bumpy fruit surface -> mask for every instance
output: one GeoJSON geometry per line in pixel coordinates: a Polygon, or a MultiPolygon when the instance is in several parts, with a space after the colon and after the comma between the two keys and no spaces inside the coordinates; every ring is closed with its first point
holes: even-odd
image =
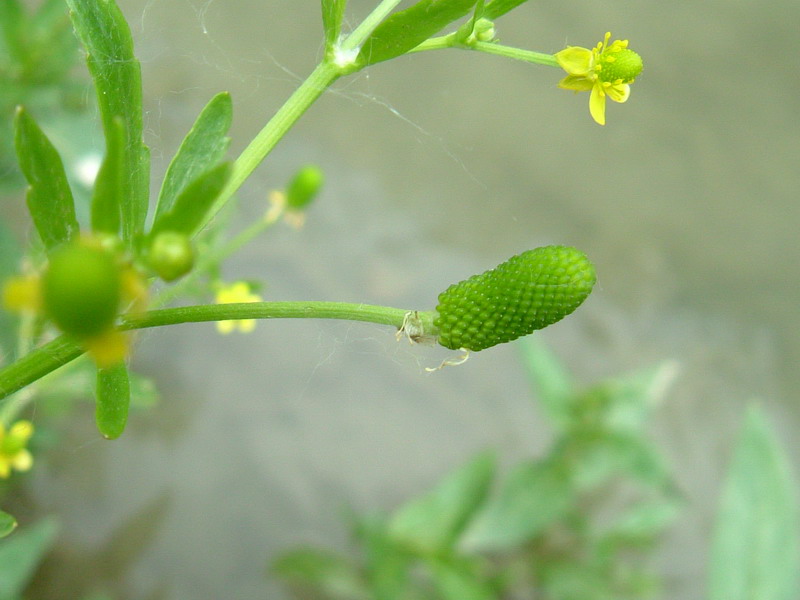
{"type": "Polygon", "coordinates": [[[42,279],[42,293],[46,313],[63,332],[84,338],[94,336],[106,330],[111,326],[119,308],[121,296],[121,277],[119,268],[113,256],[101,248],[78,243],[66,246],[53,253],[42,279]]]}
{"type": "Polygon", "coordinates": [[[574,248],[562,246],[545,246],[517,255],[493,269],[453,285],[439,295],[438,314],[434,322],[438,329],[438,340],[441,345],[451,349],[463,348],[476,351],[513,340],[558,321],[575,310],[589,296],[596,279],[594,267],[582,252],[574,248]]]}

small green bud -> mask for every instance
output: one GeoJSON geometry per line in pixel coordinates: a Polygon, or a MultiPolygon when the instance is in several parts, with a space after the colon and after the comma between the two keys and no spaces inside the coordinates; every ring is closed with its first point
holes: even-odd
{"type": "Polygon", "coordinates": [[[494,23],[490,20],[485,18],[479,18],[475,24],[473,30],[473,34],[476,40],[482,42],[490,42],[495,39],[496,32],[494,23]]]}
{"type": "Polygon", "coordinates": [[[438,340],[441,345],[451,349],[463,348],[476,351],[513,340],[558,321],[575,310],[589,295],[596,280],[594,268],[585,255],[577,249],[563,246],[547,246],[528,251],[513,257],[495,268],[453,285],[440,294],[434,323],[438,330],[438,340]]]}
{"type": "Polygon", "coordinates": [[[301,168],[295,175],[287,187],[286,193],[287,207],[291,210],[304,210],[317,195],[324,181],[324,174],[319,168],[313,165],[308,165],[301,168]]]}
{"type": "Polygon", "coordinates": [[[150,266],[164,281],[171,282],[185,275],[192,269],[195,259],[195,252],[189,237],[182,233],[171,231],[164,231],[156,235],[153,239],[148,250],[147,259],[150,266]]]}
{"type": "Polygon", "coordinates": [[[92,337],[110,328],[118,311],[121,297],[121,276],[119,267],[114,257],[102,248],[79,242],[62,247],[51,255],[48,267],[42,278],[42,290],[45,312],[62,331],[80,338],[92,337]]]}

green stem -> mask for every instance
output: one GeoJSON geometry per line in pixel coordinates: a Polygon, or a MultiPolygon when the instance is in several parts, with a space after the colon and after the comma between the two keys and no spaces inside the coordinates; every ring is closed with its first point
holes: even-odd
{"type": "Polygon", "coordinates": [[[347,38],[340,47],[344,51],[351,51],[359,48],[374,30],[391,12],[402,0],[383,0],[347,38]]]}
{"type": "MultiPolygon", "coordinates": [[[[120,330],[132,330],[195,322],[250,319],[291,318],[314,318],[352,320],[394,326],[399,329],[404,325],[408,311],[403,309],[355,303],[312,301],[308,302],[270,302],[215,304],[180,307],[156,310],[134,315],[123,315],[120,320],[120,330]]],[[[61,336],[37,349],[0,371],[0,400],[82,355],[84,351],[78,342],[65,336],[61,336]]],[[[416,312],[418,330],[413,334],[432,336],[437,332],[433,323],[435,312],[416,312]]]]}
{"type": "Polygon", "coordinates": [[[550,66],[559,67],[557,60],[554,55],[532,51],[520,49],[490,42],[481,42],[477,41],[472,45],[472,49],[488,53],[528,62],[550,66]]]}
{"type": "Polygon", "coordinates": [[[342,73],[341,68],[331,62],[325,61],[317,66],[309,76],[276,113],[243,151],[233,164],[231,176],[203,223],[201,228],[206,226],[235,193],[256,168],[301,116],[342,73]]]}
{"type": "MultiPolygon", "coordinates": [[[[162,309],[135,315],[124,315],[121,319],[120,329],[127,330],[149,328],[183,323],[251,319],[290,318],[313,318],[354,320],[401,327],[408,310],[365,304],[317,301],[299,302],[260,302],[200,305],[162,309]]],[[[432,328],[432,315],[429,320],[432,328]]],[[[426,315],[433,313],[420,313],[426,315]]]]}
{"type": "Polygon", "coordinates": [[[483,52],[523,61],[550,66],[560,67],[554,55],[521,49],[490,42],[475,41],[468,43],[461,43],[455,34],[448,35],[431,38],[414,48],[411,52],[418,52],[451,48],[458,48],[483,52]]]}
{"type": "Polygon", "coordinates": [[[84,350],[77,342],[65,336],[60,336],[54,340],[32,351],[0,371],[0,399],[4,398],[84,354],[84,350]]]}

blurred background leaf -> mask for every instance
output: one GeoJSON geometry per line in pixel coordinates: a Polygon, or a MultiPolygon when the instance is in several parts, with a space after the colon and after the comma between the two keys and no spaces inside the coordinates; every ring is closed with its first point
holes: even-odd
{"type": "Polygon", "coordinates": [[[22,527],[14,536],[0,541],[0,600],[13,600],[20,597],[39,564],[55,541],[59,526],[55,518],[45,518],[33,524],[22,527]]]}
{"type": "Polygon", "coordinates": [[[709,581],[709,600],[796,600],[800,584],[800,512],[797,483],[786,455],[761,409],[752,405],[747,415],[722,492],[711,551],[709,581]]]}

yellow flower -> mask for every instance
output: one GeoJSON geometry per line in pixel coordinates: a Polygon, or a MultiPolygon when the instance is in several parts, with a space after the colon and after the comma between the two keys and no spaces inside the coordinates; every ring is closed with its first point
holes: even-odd
{"type": "MultiPolygon", "coordinates": [[[[251,293],[250,285],[242,280],[228,285],[220,284],[216,294],[216,304],[238,303],[261,302],[262,298],[257,294],[251,293]]],[[[253,331],[257,322],[253,319],[243,319],[241,320],[229,320],[217,322],[217,330],[222,334],[227,334],[237,329],[243,333],[248,333],[253,331]]]]}
{"type": "Polygon", "coordinates": [[[31,454],[25,447],[33,432],[33,425],[28,421],[23,420],[15,422],[7,433],[4,426],[0,422],[0,479],[7,479],[10,475],[12,469],[22,472],[29,470],[34,462],[31,454]]]}
{"type": "Polygon", "coordinates": [[[624,103],[630,95],[630,85],[641,72],[643,67],[642,60],[638,54],[627,48],[629,40],[615,40],[609,44],[610,32],[605,34],[604,40],[591,49],[571,46],[555,54],[558,63],[568,74],[559,84],[560,88],[576,91],[590,91],[590,114],[599,125],[605,125],[605,110],[606,96],[615,102],[624,103]]]}

